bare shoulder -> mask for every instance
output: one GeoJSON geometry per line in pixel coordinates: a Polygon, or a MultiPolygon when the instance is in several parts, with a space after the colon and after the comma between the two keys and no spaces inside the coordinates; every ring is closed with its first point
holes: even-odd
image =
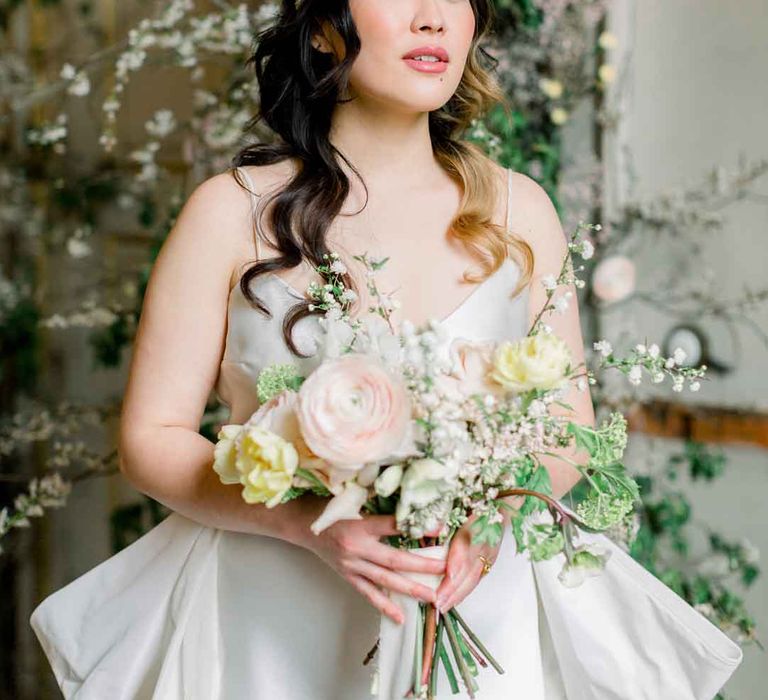
{"type": "Polygon", "coordinates": [[[230,289],[234,286],[242,273],[242,266],[256,260],[256,252],[251,205],[252,196],[260,197],[279,187],[291,173],[290,164],[279,163],[273,165],[244,167],[253,184],[253,193],[248,192],[248,181],[238,182],[234,170],[230,169],[212,176],[198,184],[187,199],[167,242],[167,248],[178,251],[178,255],[203,255],[211,264],[209,269],[228,270],[230,289]]]}
{"type": "Polygon", "coordinates": [[[532,178],[523,173],[513,171],[511,179],[511,207],[510,218],[512,231],[526,241],[533,251],[535,260],[545,263],[562,259],[567,249],[567,241],[555,205],[546,190],[532,178]]]}

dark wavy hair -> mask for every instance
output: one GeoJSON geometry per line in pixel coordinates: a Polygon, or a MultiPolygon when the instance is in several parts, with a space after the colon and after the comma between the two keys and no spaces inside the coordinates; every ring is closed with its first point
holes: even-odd
{"type": "MultiPolygon", "coordinates": [[[[266,205],[274,201],[269,223],[275,240],[271,241],[279,256],[254,262],[240,277],[240,289],[252,305],[271,316],[269,309],[251,293],[250,282],[257,276],[300,265],[306,258],[315,268],[325,262],[326,233],[349,195],[350,184],[336,157],[342,158],[365,185],[357,170],[328,140],[334,108],[347,93],[351,67],[362,46],[349,7],[348,0],[284,0],[275,22],[255,36],[255,49],[245,65],[254,67],[260,95],[259,113],[247,124],[247,130],[254,130],[262,119],[278,137],[274,143],[258,143],[246,146],[232,160],[232,175],[241,187],[248,189],[235,168],[242,166],[261,166],[294,159],[299,167],[286,186],[257,207],[254,214],[254,235],[264,238],[260,221],[266,205]],[[341,37],[346,49],[342,61],[333,54],[315,51],[310,43],[325,22],[341,37]]],[[[462,187],[463,195],[459,211],[451,225],[451,234],[483,259],[483,275],[463,274],[466,281],[477,282],[496,271],[511,249],[523,271],[515,293],[529,282],[533,265],[533,253],[525,241],[491,221],[498,195],[498,185],[487,156],[473,144],[459,140],[460,135],[495,103],[507,104],[505,96],[492,74],[498,62],[479,45],[495,20],[492,0],[470,0],[475,16],[475,32],[462,79],[450,101],[429,115],[430,136],[435,156],[442,167],[462,187]]],[[[303,356],[292,341],[292,329],[299,319],[322,311],[309,311],[309,300],[303,300],[290,308],[283,321],[283,332],[289,348],[295,355],[303,356]]],[[[347,273],[343,284],[354,289],[354,282],[347,273]]]]}

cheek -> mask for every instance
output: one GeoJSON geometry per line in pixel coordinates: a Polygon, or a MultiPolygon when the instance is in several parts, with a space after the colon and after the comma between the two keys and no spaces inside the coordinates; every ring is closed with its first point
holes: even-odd
{"type": "Polygon", "coordinates": [[[408,24],[404,19],[402,12],[398,12],[390,6],[391,0],[350,0],[350,11],[361,42],[361,56],[366,53],[376,54],[391,48],[404,33],[408,31],[408,24]]]}
{"type": "Polygon", "coordinates": [[[349,0],[353,18],[361,43],[360,51],[354,62],[351,73],[351,80],[361,85],[375,85],[381,82],[382,67],[391,66],[398,60],[393,48],[402,43],[402,38],[409,30],[408,21],[399,13],[394,11],[388,0],[349,0]]]}
{"type": "Polygon", "coordinates": [[[462,38],[458,41],[465,51],[465,56],[469,53],[474,35],[476,24],[474,12],[468,1],[463,4],[460,12],[457,12],[457,16],[454,20],[453,25],[456,29],[456,34],[462,38]]]}

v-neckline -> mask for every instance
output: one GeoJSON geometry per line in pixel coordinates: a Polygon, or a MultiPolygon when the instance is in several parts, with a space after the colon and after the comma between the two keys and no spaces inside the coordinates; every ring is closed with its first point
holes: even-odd
{"type": "MultiPolygon", "coordinates": [[[[475,284],[474,288],[447,314],[436,320],[441,324],[449,324],[471,301],[475,296],[502,272],[507,265],[515,263],[510,257],[505,257],[500,266],[483,280],[475,284]]],[[[264,275],[264,279],[274,279],[285,289],[298,299],[308,301],[309,298],[280,276],[273,272],[269,272],[264,275]]],[[[424,325],[434,318],[434,316],[429,316],[420,325],[424,325]]],[[[360,320],[365,317],[366,313],[354,318],[353,321],[360,320]]],[[[411,320],[409,316],[405,315],[403,320],[411,320]]],[[[413,325],[420,327],[418,323],[413,325]]]]}

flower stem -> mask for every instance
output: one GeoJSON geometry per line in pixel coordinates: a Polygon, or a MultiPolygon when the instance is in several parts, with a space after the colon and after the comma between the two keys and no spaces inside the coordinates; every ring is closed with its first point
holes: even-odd
{"type": "MultiPolygon", "coordinates": [[[[439,655],[446,671],[451,689],[452,694],[456,694],[459,692],[459,688],[455,673],[450,661],[446,646],[441,643],[439,650],[439,655]]],[[[443,631],[448,627],[444,622],[445,617],[441,617],[440,622],[441,627],[440,632],[441,638],[443,631]]]]}
{"type": "Polygon", "coordinates": [[[449,619],[446,623],[445,627],[457,666],[461,675],[470,698],[474,699],[473,682],[461,650],[456,633],[449,619]]]}
{"type": "Polygon", "coordinates": [[[437,610],[433,603],[426,606],[426,617],[424,637],[423,658],[421,682],[422,687],[429,682],[430,673],[434,660],[434,649],[436,636],[437,618],[437,610]]]}
{"type": "Polygon", "coordinates": [[[451,612],[464,630],[469,638],[477,647],[480,651],[499,674],[503,674],[504,670],[482,643],[476,635],[469,627],[457,610],[456,608],[452,608],[451,612]]]}
{"type": "Polygon", "coordinates": [[[438,620],[436,633],[435,646],[429,684],[429,697],[433,699],[436,694],[437,690],[437,683],[439,667],[439,660],[442,649],[442,638],[444,622],[443,616],[436,613],[438,620]]]}
{"type": "Polygon", "coordinates": [[[422,651],[424,624],[423,606],[420,602],[417,609],[418,611],[418,616],[416,630],[415,653],[413,673],[413,691],[415,695],[419,694],[421,685],[422,651]]]}

